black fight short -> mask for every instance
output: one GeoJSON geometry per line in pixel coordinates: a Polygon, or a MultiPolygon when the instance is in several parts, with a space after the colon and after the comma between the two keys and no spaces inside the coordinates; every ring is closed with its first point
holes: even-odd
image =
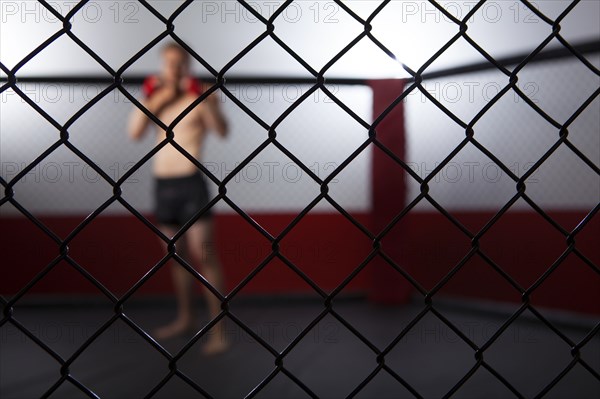
{"type": "MultiPolygon", "coordinates": [[[[155,213],[157,221],[162,224],[180,227],[189,221],[194,215],[208,204],[209,200],[208,188],[205,179],[201,173],[197,172],[196,174],[181,177],[167,178],[157,178],[155,182],[155,213]]],[[[198,220],[204,220],[212,218],[211,208],[201,215],[198,220]]]]}

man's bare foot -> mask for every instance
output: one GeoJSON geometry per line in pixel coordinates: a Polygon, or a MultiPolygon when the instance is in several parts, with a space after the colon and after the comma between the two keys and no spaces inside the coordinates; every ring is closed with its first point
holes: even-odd
{"type": "Polygon", "coordinates": [[[229,347],[229,343],[224,338],[216,337],[212,337],[202,346],[202,353],[207,356],[216,355],[225,352],[229,347]]]}
{"type": "Polygon", "coordinates": [[[153,334],[155,338],[159,340],[163,340],[172,338],[180,336],[184,334],[193,330],[193,323],[188,320],[180,320],[178,319],[167,325],[159,328],[155,330],[153,334]]]}

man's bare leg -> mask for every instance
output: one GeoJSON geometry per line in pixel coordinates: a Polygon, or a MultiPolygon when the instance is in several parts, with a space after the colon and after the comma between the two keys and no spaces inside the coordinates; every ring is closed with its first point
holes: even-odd
{"type": "MultiPolygon", "coordinates": [[[[195,263],[199,263],[202,268],[201,273],[211,285],[220,292],[223,292],[223,279],[222,272],[213,239],[213,228],[212,221],[208,220],[203,220],[192,225],[186,234],[187,238],[187,245],[190,253],[195,263]]],[[[208,334],[208,340],[203,349],[204,354],[215,354],[223,351],[228,348],[228,344],[225,338],[224,329],[224,323],[222,319],[214,326],[208,334]]],[[[210,318],[213,319],[221,312],[221,301],[208,288],[204,287],[203,288],[208,307],[210,318]]]]}
{"type": "MultiPolygon", "coordinates": [[[[192,328],[195,320],[193,309],[193,283],[194,277],[182,266],[176,260],[169,261],[176,295],[177,309],[177,316],[175,320],[169,324],[158,329],[154,332],[154,336],[158,339],[166,339],[181,335],[192,328]]],[[[176,245],[178,255],[185,257],[185,242],[181,238],[176,245]]],[[[177,230],[171,227],[161,226],[161,231],[168,237],[172,237],[176,234],[177,230]]],[[[163,250],[167,251],[167,244],[161,240],[163,250]]]]}

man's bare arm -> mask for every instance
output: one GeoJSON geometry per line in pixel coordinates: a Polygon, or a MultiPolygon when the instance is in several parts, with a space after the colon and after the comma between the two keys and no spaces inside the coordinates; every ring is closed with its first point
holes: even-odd
{"type": "MultiPolygon", "coordinates": [[[[138,140],[142,138],[147,129],[147,128],[151,121],[146,115],[143,111],[136,107],[132,112],[131,112],[128,125],[128,134],[130,139],[134,140],[138,140]]],[[[141,103],[144,107],[148,108],[148,101],[142,100],[141,103]]]]}
{"type": "Polygon", "coordinates": [[[205,106],[203,114],[203,119],[205,124],[207,128],[213,130],[217,133],[222,137],[226,137],[229,131],[227,122],[221,110],[218,100],[217,95],[213,93],[208,97],[204,101],[205,106]]]}

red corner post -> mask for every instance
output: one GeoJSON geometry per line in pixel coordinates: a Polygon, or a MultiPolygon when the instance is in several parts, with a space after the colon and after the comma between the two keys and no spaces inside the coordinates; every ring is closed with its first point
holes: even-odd
{"type": "MultiPolygon", "coordinates": [[[[405,173],[398,164],[377,147],[373,152],[372,163],[372,228],[375,233],[379,233],[406,205],[406,198],[405,173]]],[[[385,304],[400,304],[408,302],[413,288],[405,279],[384,260],[379,256],[374,259],[369,267],[372,272],[372,284],[369,299],[374,302],[385,304]]],[[[376,127],[377,139],[399,158],[405,161],[405,135],[403,103],[401,101],[376,127]]],[[[375,80],[368,82],[373,92],[373,121],[377,119],[404,90],[405,82],[399,79],[391,80],[375,80]]],[[[404,235],[408,233],[403,227],[403,223],[399,223],[384,237],[382,249],[402,267],[407,266],[403,261],[402,241],[404,235]]]]}

